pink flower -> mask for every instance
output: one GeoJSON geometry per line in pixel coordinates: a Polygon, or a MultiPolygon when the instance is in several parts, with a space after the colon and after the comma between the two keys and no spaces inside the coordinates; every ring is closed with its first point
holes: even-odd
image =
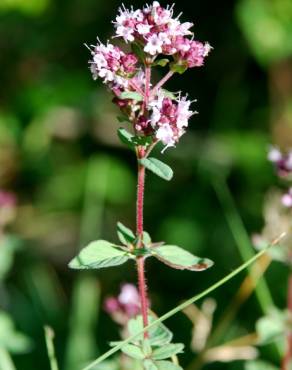
{"type": "Polygon", "coordinates": [[[292,206],[292,188],[290,188],[288,192],[283,195],[281,200],[283,205],[288,208],[291,208],[292,206]]]}
{"type": "Polygon", "coordinates": [[[271,147],[268,154],[268,159],[272,162],[273,162],[276,168],[277,172],[279,176],[284,177],[288,176],[292,171],[292,150],[287,151],[286,153],[282,153],[279,149],[275,147],[271,147]]]}
{"type": "Polygon", "coordinates": [[[147,40],[147,42],[144,48],[144,51],[149,54],[154,56],[154,55],[162,53],[162,48],[163,42],[157,34],[152,34],[147,40]]]}
{"type": "Polygon", "coordinates": [[[126,73],[134,73],[136,69],[136,64],[138,63],[138,59],[134,54],[130,53],[125,55],[124,54],[121,58],[121,62],[122,68],[126,73]]]}
{"type": "Polygon", "coordinates": [[[192,41],[189,43],[189,47],[185,53],[182,49],[179,55],[179,60],[186,61],[188,67],[190,68],[195,67],[199,67],[203,65],[205,57],[208,55],[211,49],[211,46],[207,43],[204,44],[198,41],[192,41]]]}
{"type": "Polygon", "coordinates": [[[132,284],[127,283],[122,285],[120,293],[117,297],[109,297],[105,300],[104,304],[104,308],[106,312],[110,314],[114,321],[115,321],[124,326],[130,318],[134,317],[139,314],[140,310],[140,299],[138,291],[136,287],[132,284]]]}

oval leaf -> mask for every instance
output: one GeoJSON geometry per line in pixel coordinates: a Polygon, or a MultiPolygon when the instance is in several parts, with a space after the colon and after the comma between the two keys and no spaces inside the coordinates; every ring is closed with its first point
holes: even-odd
{"type": "Polygon", "coordinates": [[[156,360],[161,360],[169,358],[179,353],[182,353],[183,351],[184,345],[180,343],[176,344],[168,344],[154,350],[152,356],[153,359],[156,360]]]}
{"type": "Polygon", "coordinates": [[[117,225],[117,232],[120,242],[124,245],[128,246],[129,244],[133,244],[136,238],[134,234],[130,229],[125,226],[120,222],[118,222],[117,225]]]}
{"type": "Polygon", "coordinates": [[[121,348],[121,351],[130,357],[134,358],[135,359],[141,360],[145,358],[145,356],[140,347],[131,344],[127,344],[121,348]]]}
{"type": "Polygon", "coordinates": [[[168,181],[173,177],[173,172],[171,168],[167,165],[161,161],[155,158],[152,157],[148,158],[143,158],[138,161],[146,168],[158,176],[168,181]]]}
{"type": "Polygon", "coordinates": [[[104,240],[99,240],[90,243],[87,247],[83,248],[79,254],[69,263],[69,267],[75,269],[96,269],[119,265],[124,263],[130,258],[126,252],[116,248],[118,247],[104,240]]]}
{"type": "Polygon", "coordinates": [[[164,245],[153,249],[153,255],[158,259],[171,267],[178,269],[185,269],[193,271],[201,271],[206,269],[212,266],[213,262],[206,258],[202,258],[195,256],[189,252],[177,246],[173,245],[164,245]]]}
{"type": "Polygon", "coordinates": [[[134,136],[135,135],[133,135],[125,129],[123,128],[119,128],[117,132],[118,134],[118,136],[122,143],[126,144],[127,145],[131,148],[135,147],[134,146],[133,140],[134,136]]]}
{"type": "Polygon", "coordinates": [[[130,99],[135,100],[139,102],[139,101],[143,101],[143,96],[137,92],[132,92],[128,91],[130,92],[124,91],[126,92],[122,92],[119,96],[120,99],[130,99]]]}

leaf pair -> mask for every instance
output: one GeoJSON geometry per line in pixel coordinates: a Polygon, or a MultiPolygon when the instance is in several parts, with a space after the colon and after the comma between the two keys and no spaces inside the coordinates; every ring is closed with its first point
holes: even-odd
{"type": "MultiPolygon", "coordinates": [[[[162,369],[177,370],[182,369],[170,361],[164,361],[182,352],[183,352],[184,345],[180,343],[175,344],[171,343],[173,335],[163,324],[160,324],[150,329],[148,333],[149,337],[148,339],[144,339],[143,335],[138,336],[130,343],[122,347],[122,352],[137,360],[141,360],[145,369],[154,369],[158,370],[162,369]]],[[[135,335],[141,332],[143,328],[143,321],[141,316],[137,316],[136,318],[129,320],[127,328],[130,335],[135,335]]],[[[155,317],[148,316],[149,323],[155,321],[155,317]]],[[[118,343],[113,343],[111,344],[115,345],[118,343]]]]}
{"type": "Polygon", "coordinates": [[[130,229],[118,221],[117,228],[118,237],[122,245],[117,245],[104,240],[99,240],[91,242],[84,248],[80,252],[69,264],[69,267],[76,269],[96,269],[120,265],[126,262],[130,259],[135,259],[140,256],[147,258],[153,256],[165,264],[173,268],[182,270],[186,269],[192,271],[202,271],[212,266],[213,262],[206,258],[202,258],[195,256],[189,252],[175,245],[163,245],[163,243],[153,243],[149,234],[145,230],[140,238],[136,236],[131,229],[130,229]]]}
{"type": "MultiPolygon", "coordinates": [[[[122,247],[108,242],[104,240],[98,240],[90,243],[87,247],[83,248],[79,254],[69,263],[69,267],[75,269],[97,269],[120,265],[126,262],[130,259],[136,258],[135,251],[140,249],[135,250],[131,253],[122,247]]],[[[146,257],[151,255],[172,268],[183,270],[198,271],[202,271],[212,266],[213,262],[206,258],[202,258],[195,256],[181,248],[173,245],[164,245],[158,247],[152,248],[150,252],[147,248],[141,250],[141,254],[146,257]]]]}

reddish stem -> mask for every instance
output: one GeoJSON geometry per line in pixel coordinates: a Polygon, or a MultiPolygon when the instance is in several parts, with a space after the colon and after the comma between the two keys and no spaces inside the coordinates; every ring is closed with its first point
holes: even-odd
{"type": "MultiPolygon", "coordinates": [[[[136,233],[140,241],[138,246],[139,248],[143,247],[142,243],[143,233],[143,217],[144,195],[145,173],[145,167],[138,163],[138,176],[137,195],[136,216],[137,214],[136,223],[136,233]]],[[[145,276],[145,258],[142,256],[138,256],[137,259],[138,285],[139,289],[141,308],[141,312],[143,321],[143,325],[145,328],[148,324],[148,309],[147,286],[145,276]]],[[[138,147],[138,159],[145,157],[145,151],[143,147],[138,147]]],[[[148,332],[144,332],[144,338],[148,338],[148,332]]]]}
{"type": "Polygon", "coordinates": [[[170,70],[154,87],[151,93],[151,94],[155,94],[159,88],[161,88],[173,75],[175,73],[170,70]]]}
{"type": "MultiPolygon", "coordinates": [[[[141,236],[142,238],[143,228],[143,216],[144,198],[144,194],[145,172],[145,167],[142,165],[138,163],[138,175],[137,194],[136,215],[136,230],[137,236],[141,236]]],[[[144,148],[139,147],[141,148],[138,148],[138,159],[144,158],[145,152],[144,148]]]]}
{"type": "MultiPolygon", "coordinates": [[[[282,362],[282,370],[289,370],[292,359],[292,334],[289,328],[289,331],[287,335],[287,346],[286,353],[282,362]]],[[[292,273],[291,271],[289,277],[288,282],[287,301],[288,314],[292,316],[292,273]]]]}
{"type": "Polygon", "coordinates": [[[150,93],[151,74],[151,67],[150,67],[146,65],[145,70],[145,99],[144,101],[145,105],[145,109],[148,105],[150,93]]]}

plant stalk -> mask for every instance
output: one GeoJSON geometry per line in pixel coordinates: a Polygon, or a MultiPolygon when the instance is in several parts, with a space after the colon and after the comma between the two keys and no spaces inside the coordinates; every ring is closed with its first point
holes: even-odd
{"type": "MultiPolygon", "coordinates": [[[[143,247],[142,240],[143,242],[143,220],[144,198],[145,172],[145,167],[138,162],[138,175],[137,194],[136,217],[136,233],[139,240],[138,245],[139,248],[143,247]]],[[[145,328],[148,324],[148,309],[147,286],[145,276],[145,258],[142,256],[138,256],[136,261],[137,265],[138,281],[138,285],[140,297],[141,311],[143,321],[143,325],[145,328]]],[[[145,151],[143,147],[138,147],[138,159],[145,157],[145,151]]],[[[148,333],[146,330],[144,333],[144,338],[148,338],[148,333]]]]}
{"type": "Polygon", "coordinates": [[[170,70],[154,87],[151,93],[152,94],[154,95],[157,91],[159,89],[173,76],[174,72],[170,70]]]}

